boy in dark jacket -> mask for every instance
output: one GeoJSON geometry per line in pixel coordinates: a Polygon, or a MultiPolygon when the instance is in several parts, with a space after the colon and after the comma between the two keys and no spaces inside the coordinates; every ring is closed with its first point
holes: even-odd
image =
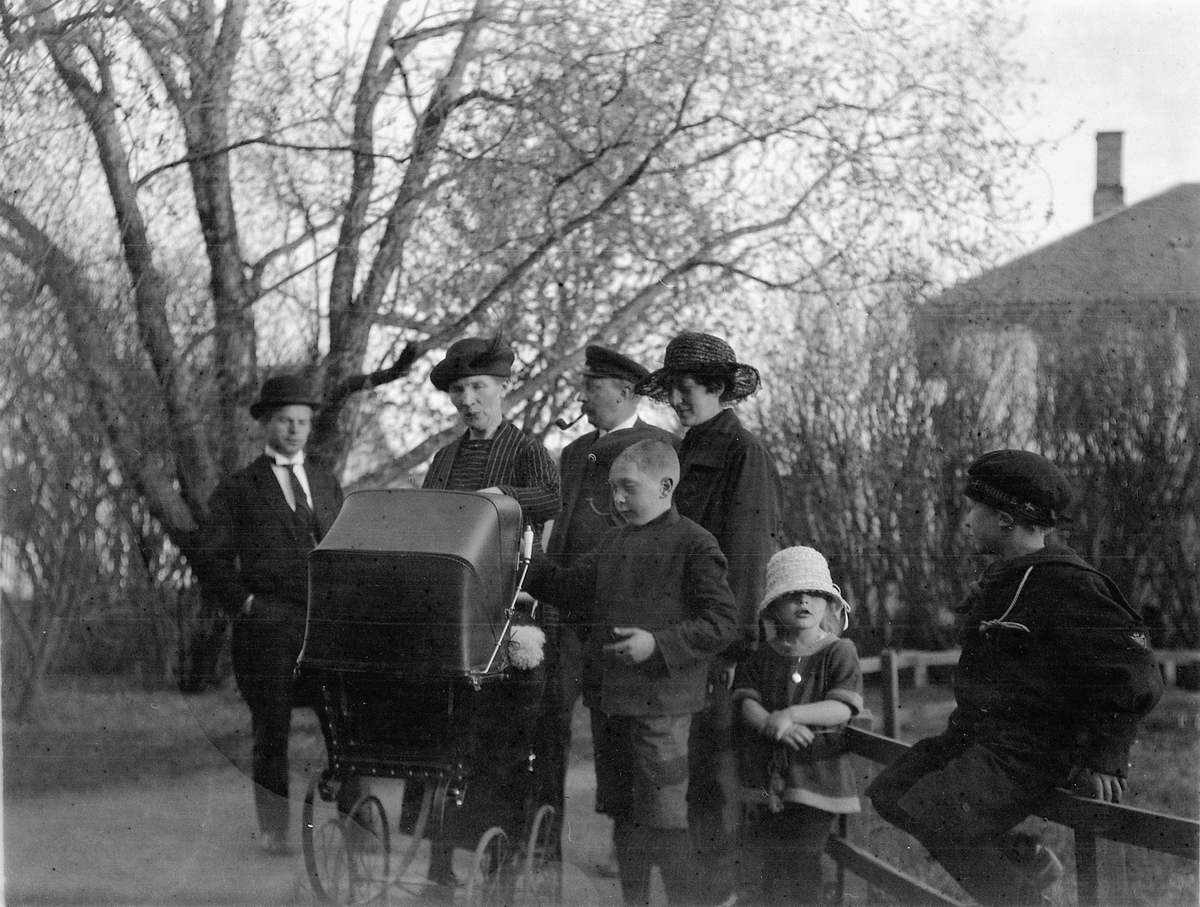
{"type": "Polygon", "coordinates": [[[1065,546],[1046,540],[1072,496],[1062,473],[1044,457],[1020,450],[999,450],[981,456],[968,470],[966,525],[978,550],[997,557],[957,610],[964,622],[962,652],[955,676],[956,706],[945,733],[922,741],[881,773],[866,792],[881,816],[916,837],[974,898],[986,905],[1046,904],[1063,870],[1057,858],[1032,835],[1014,834],[1011,830],[1042,803],[1055,787],[1072,785],[1079,794],[1118,803],[1126,791],[1129,754],[1139,719],[1153,708],[1162,694],[1162,681],[1150,653],[1143,624],[1114,583],[1065,546]]]}
{"type": "Polygon", "coordinates": [[[614,460],[609,479],[615,509],[626,523],[603,536],[598,546],[566,569],[539,558],[532,567],[525,588],[561,608],[567,619],[590,625],[584,657],[583,698],[591,712],[597,779],[597,810],[613,817],[615,847],[624,900],[629,904],[648,904],[651,866],[659,865],[668,899],[673,905],[693,902],[693,864],[687,826],[688,735],[692,715],[704,707],[709,661],[738,637],[737,610],[726,579],[726,561],[712,535],[677,512],[671,501],[679,473],[678,457],[669,443],[646,439],[629,447],[614,460]]]}

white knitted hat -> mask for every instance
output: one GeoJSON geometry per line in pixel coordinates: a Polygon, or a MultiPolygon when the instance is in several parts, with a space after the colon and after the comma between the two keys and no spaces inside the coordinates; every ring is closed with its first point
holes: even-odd
{"type": "Polygon", "coordinates": [[[821,553],[810,547],[798,546],[785,549],[775,554],[767,565],[766,582],[766,593],[758,609],[760,614],[774,601],[787,593],[798,592],[818,592],[830,597],[848,611],[850,607],[841,594],[839,587],[833,583],[827,561],[821,553]]]}

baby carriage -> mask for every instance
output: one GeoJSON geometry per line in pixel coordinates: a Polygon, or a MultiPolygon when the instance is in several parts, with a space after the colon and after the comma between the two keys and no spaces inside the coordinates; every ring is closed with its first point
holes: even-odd
{"type": "Polygon", "coordinates": [[[311,780],[304,803],[302,837],[307,873],[318,902],[340,904],[385,903],[410,899],[450,901],[455,877],[413,881],[405,876],[428,836],[432,863],[441,853],[448,869],[455,849],[474,849],[465,889],[467,904],[559,902],[562,870],[555,857],[559,818],[551,806],[534,803],[533,740],[542,689],[541,632],[514,604],[533,541],[514,499],[498,495],[434,490],[385,490],[351,493],[325,539],[309,557],[309,612],[298,673],[313,697],[326,742],[328,766],[311,780]],[[344,790],[395,788],[401,783],[400,807],[389,817],[380,796],[369,792],[348,807],[344,790]]]}

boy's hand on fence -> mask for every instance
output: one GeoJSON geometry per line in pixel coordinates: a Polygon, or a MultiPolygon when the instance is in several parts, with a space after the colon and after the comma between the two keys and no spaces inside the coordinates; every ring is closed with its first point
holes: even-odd
{"type": "Polygon", "coordinates": [[[1085,767],[1073,767],[1069,773],[1068,780],[1075,792],[1079,795],[1111,803],[1120,803],[1127,788],[1127,781],[1117,776],[1101,773],[1085,767]]]}
{"type": "Polygon", "coordinates": [[[605,651],[609,652],[620,661],[635,664],[639,664],[647,660],[654,654],[656,647],[656,642],[653,635],[647,631],[638,628],[614,627],[612,631],[613,637],[622,637],[604,647],[605,651]]]}

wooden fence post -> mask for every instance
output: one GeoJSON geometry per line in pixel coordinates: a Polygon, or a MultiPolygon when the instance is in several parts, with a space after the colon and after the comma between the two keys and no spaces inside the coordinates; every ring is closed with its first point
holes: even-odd
{"type": "Polygon", "coordinates": [[[884,715],[883,719],[885,736],[899,740],[900,732],[899,707],[899,682],[897,652],[892,649],[886,649],[881,652],[881,674],[884,715]]]}
{"type": "Polygon", "coordinates": [[[1097,861],[1097,838],[1090,827],[1076,827],[1074,831],[1078,903],[1083,907],[1098,907],[1099,903],[1098,868],[1097,861]]]}
{"type": "Polygon", "coordinates": [[[913,687],[916,689],[924,688],[928,682],[928,664],[923,658],[919,657],[913,664],[913,687]]]}

